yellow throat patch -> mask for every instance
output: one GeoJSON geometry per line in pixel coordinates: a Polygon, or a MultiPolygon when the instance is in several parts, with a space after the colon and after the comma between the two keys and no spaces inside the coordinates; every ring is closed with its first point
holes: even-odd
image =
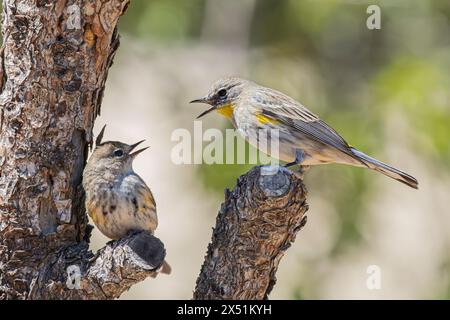
{"type": "Polygon", "coordinates": [[[228,119],[231,119],[233,115],[233,111],[235,107],[233,104],[229,103],[215,110],[222,115],[228,119]]]}

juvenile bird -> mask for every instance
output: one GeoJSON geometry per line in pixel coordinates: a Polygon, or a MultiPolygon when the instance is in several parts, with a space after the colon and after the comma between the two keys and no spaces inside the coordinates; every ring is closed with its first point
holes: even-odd
{"type": "MultiPolygon", "coordinates": [[[[143,140],[131,145],[116,141],[110,141],[102,142],[105,126],[104,126],[96,139],[95,148],[83,172],[83,187],[86,193],[86,199],[85,203],[87,212],[101,232],[110,239],[118,239],[125,236],[131,231],[139,231],[144,230],[153,233],[158,224],[155,201],[151,191],[141,177],[133,171],[132,164],[135,157],[148,148],[143,148],[132,152],[143,140]]],[[[162,273],[170,273],[171,267],[164,261],[161,269],[162,273]]]]}
{"type": "Polygon", "coordinates": [[[410,175],[369,156],[349,145],[337,132],[304,106],[290,97],[280,92],[240,78],[231,77],[221,79],[215,82],[205,97],[191,101],[191,103],[206,103],[212,106],[197,117],[201,117],[212,111],[216,111],[231,120],[232,124],[244,138],[256,147],[280,160],[287,162],[286,166],[297,165],[306,166],[330,163],[337,163],[372,169],[399,181],[413,188],[418,188],[418,181],[410,175]],[[260,138],[259,129],[267,129],[268,142],[260,138]],[[274,145],[270,139],[278,139],[279,150],[271,150],[270,146],[274,145]],[[271,133],[276,129],[276,134],[271,133]]]}

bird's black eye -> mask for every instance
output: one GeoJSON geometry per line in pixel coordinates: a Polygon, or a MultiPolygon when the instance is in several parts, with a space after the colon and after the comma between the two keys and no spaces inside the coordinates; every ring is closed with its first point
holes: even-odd
{"type": "Polygon", "coordinates": [[[119,149],[118,149],[114,151],[114,156],[118,157],[122,157],[124,153],[123,154],[123,150],[119,149]]]}
{"type": "Polygon", "coordinates": [[[227,90],[225,89],[220,89],[217,94],[219,94],[217,95],[221,98],[224,98],[227,94],[227,90]]]}

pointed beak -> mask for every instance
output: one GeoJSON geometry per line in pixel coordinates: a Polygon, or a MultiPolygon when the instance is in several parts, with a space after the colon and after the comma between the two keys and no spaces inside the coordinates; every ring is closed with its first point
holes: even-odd
{"type": "MultiPolygon", "coordinates": [[[[201,99],[196,99],[189,102],[190,103],[202,103],[211,104],[211,101],[209,99],[205,98],[199,98],[201,99]]],[[[213,106],[212,107],[203,112],[195,118],[198,119],[211,112],[212,110],[213,112],[216,108],[217,107],[213,106]]]]}
{"type": "Polygon", "coordinates": [[[206,110],[196,117],[196,119],[198,119],[211,112],[212,111],[213,111],[217,108],[214,106],[206,110]]]}
{"type": "Polygon", "coordinates": [[[198,98],[200,99],[195,99],[189,102],[190,103],[208,103],[208,99],[206,98],[198,98]]]}
{"type": "MultiPolygon", "coordinates": [[[[150,147],[147,147],[140,149],[132,153],[130,153],[130,156],[134,158],[139,154],[145,150],[149,148],[150,147]]],[[[145,141],[146,140],[142,140],[132,145],[130,145],[130,149],[129,152],[130,152],[135,149],[138,145],[145,141]]]]}

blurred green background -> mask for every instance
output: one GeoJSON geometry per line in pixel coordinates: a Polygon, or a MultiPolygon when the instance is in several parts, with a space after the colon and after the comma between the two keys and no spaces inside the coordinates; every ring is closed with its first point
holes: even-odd
{"type": "MultiPolygon", "coordinates": [[[[272,298],[302,299],[325,298],[427,298],[450,299],[450,218],[448,204],[450,191],[450,0],[349,1],[314,0],[133,0],[120,22],[122,44],[109,77],[101,116],[96,129],[108,122],[110,138],[137,140],[145,136],[153,148],[136,166],[155,191],[161,221],[158,235],[165,242],[174,271],[172,276],[151,280],[133,288],[125,298],[190,298],[225,188],[232,188],[238,176],[249,169],[251,165],[174,165],[170,163],[171,133],[176,127],[192,130],[194,118],[205,108],[186,102],[204,95],[214,80],[223,76],[236,75],[282,91],[299,100],[343,135],[348,142],[371,155],[418,177],[420,189],[416,191],[367,170],[335,165],[313,168],[306,174],[310,206],[308,223],[282,261],[272,298]],[[370,30],[366,27],[367,7],[375,3],[381,7],[381,30],[370,30]],[[382,287],[378,290],[368,290],[366,267],[373,264],[379,266],[382,273],[382,287]]],[[[230,123],[212,113],[203,120],[203,128],[231,128],[230,123]]]]}

